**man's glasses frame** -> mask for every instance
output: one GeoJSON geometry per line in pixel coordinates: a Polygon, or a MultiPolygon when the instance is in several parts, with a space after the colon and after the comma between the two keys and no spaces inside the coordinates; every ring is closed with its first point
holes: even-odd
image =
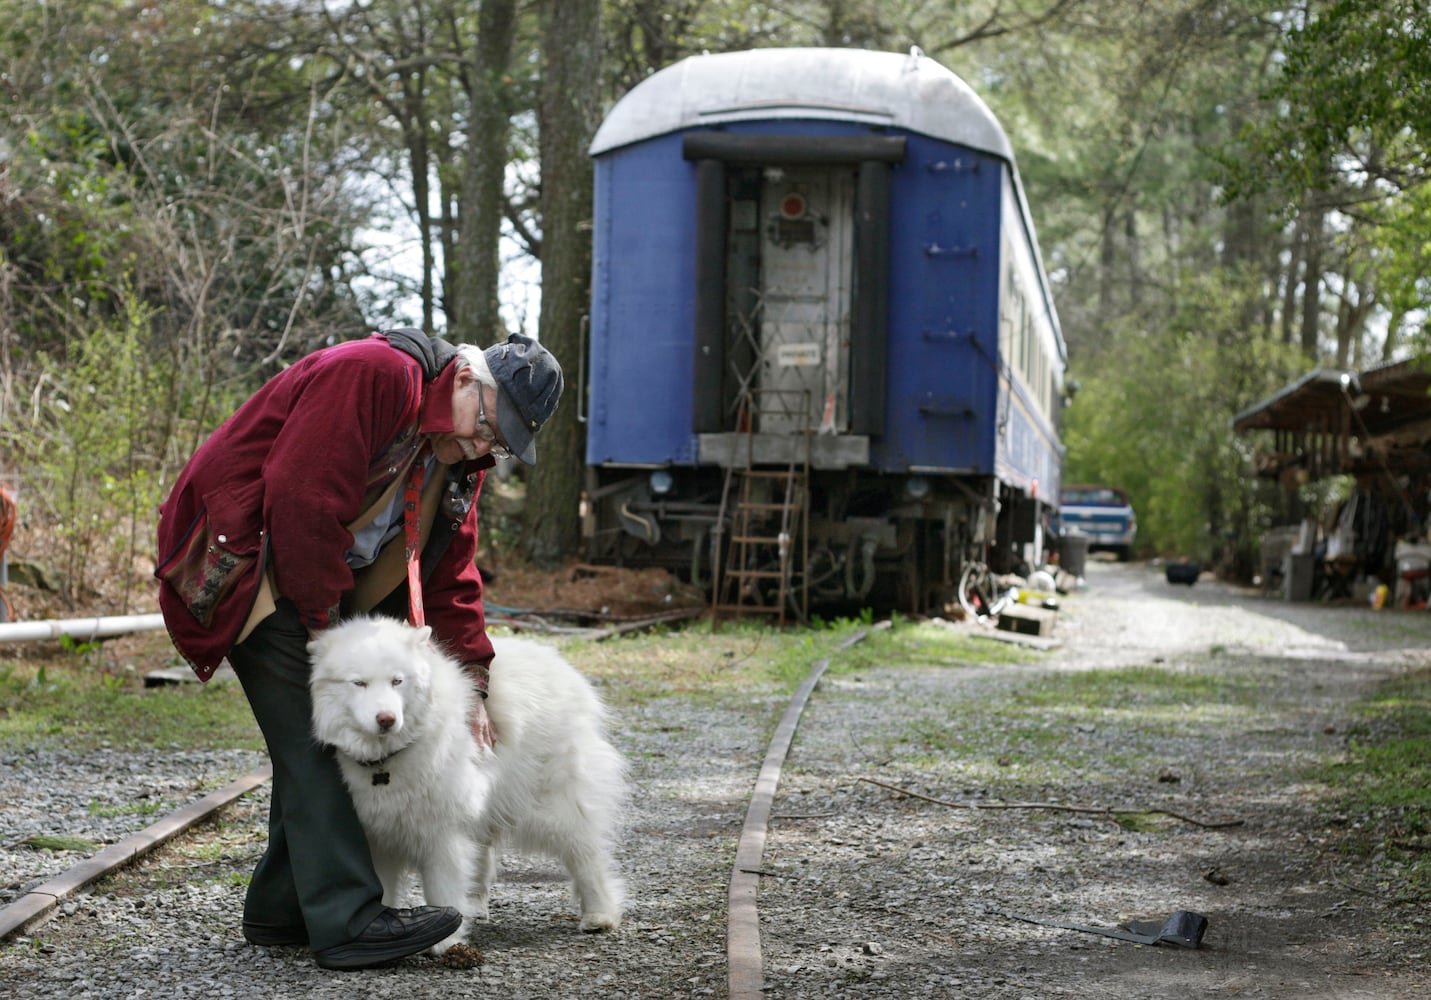
{"type": "Polygon", "coordinates": [[[489,445],[489,453],[499,459],[509,459],[513,458],[513,453],[508,447],[497,440],[495,427],[486,418],[484,402],[485,392],[483,388],[479,386],[478,391],[478,425],[477,435],[489,445]]]}

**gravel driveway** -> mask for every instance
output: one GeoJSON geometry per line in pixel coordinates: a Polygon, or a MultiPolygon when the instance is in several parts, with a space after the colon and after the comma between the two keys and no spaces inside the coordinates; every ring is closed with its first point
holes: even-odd
{"type": "MultiPolygon", "coordinates": [[[[1426,904],[1392,901],[1378,885],[1380,860],[1339,855],[1319,790],[1304,785],[1303,767],[1342,755],[1352,705],[1379,681],[1431,663],[1431,614],[1287,604],[1208,581],[1172,588],[1149,566],[1092,562],[1086,589],[1065,599],[1050,653],[990,641],[991,662],[830,672],[810,699],[782,777],[761,869],[760,912],[767,998],[949,998],[1428,997],[1426,904]],[[1114,682],[1097,717],[1068,715],[1055,694],[1076,674],[1107,678],[1113,667],[1166,672],[1170,689],[1232,691],[1227,700],[1123,702],[1114,682]],[[1161,919],[1176,911],[1197,911],[1209,920],[1202,948],[1147,947],[1009,916],[1110,928],[1127,919],[1161,919]],[[1138,824],[1076,809],[1163,810],[1138,824]]],[[[632,762],[637,798],[621,857],[633,898],[627,921],[615,935],[582,936],[567,905],[565,880],[549,863],[510,859],[494,891],[493,924],[478,933],[485,964],[460,970],[426,957],[361,974],[324,972],[302,950],[250,948],[238,929],[244,880],[262,846],[266,796],[259,791],[228,810],[219,822],[171,845],[65,905],[57,919],[0,947],[0,996],[22,998],[459,996],[654,998],[726,997],[725,894],[749,795],[784,696],[738,698],[660,699],[617,711],[618,741],[632,762]]],[[[94,820],[87,803],[146,794],[164,798],[259,762],[239,755],[109,755],[103,760],[11,751],[0,756],[0,903],[74,861],[14,845],[34,829],[114,840],[146,820],[94,820]]]]}

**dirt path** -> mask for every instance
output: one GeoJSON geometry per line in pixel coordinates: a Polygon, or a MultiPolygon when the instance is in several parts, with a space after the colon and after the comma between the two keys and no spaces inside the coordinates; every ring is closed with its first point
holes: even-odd
{"type": "Polygon", "coordinates": [[[1342,756],[1353,703],[1381,680],[1430,661],[1431,615],[1287,604],[1212,583],[1172,588],[1149,567],[1096,563],[1089,567],[1089,588],[1067,601],[1058,629],[1063,648],[1026,666],[973,669],[882,670],[830,683],[805,718],[783,789],[786,815],[766,854],[772,874],[762,894],[770,997],[846,996],[1419,998],[1431,995],[1427,906],[1389,899],[1375,860],[1339,854],[1337,821],[1321,805],[1329,790],[1305,783],[1306,766],[1342,756]],[[1206,915],[1208,926],[1201,950],[1141,946],[1011,919],[1007,913],[1108,928],[1128,919],[1163,919],[1182,909],[1206,915]],[[1127,830],[1105,817],[1055,811],[955,809],[893,794],[862,779],[872,778],[945,800],[968,802],[1023,800],[1109,808],[1157,808],[1208,821],[1236,821],[1238,826],[1210,830],[1165,818],[1127,830]],[[1088,672],[1091,688],[1070,685],[1070,675],[1088,672]],[[1158,676],[1167,677],[1168,697],[1156,693],[1158,676]]]}

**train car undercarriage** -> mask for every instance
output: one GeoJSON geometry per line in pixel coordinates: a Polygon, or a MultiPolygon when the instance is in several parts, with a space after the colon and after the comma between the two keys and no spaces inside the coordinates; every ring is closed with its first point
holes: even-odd
{"type": "Polygon", "coordinates": [[[777,468],[752,477],[746,469],[617,470],[590,468],[580,508],[585,555],[592,562],[637,567],[660,566],[709,594],[717,608],[778,611],[780,618],[853,613],[866,608],[916,614],[939,613],[952,607],[961,571],[969,561],[982,561],[998,572],[1026,571],[1042,543],[1043,505],[992,480],[914,475],[870,477],[846,472],[818,472],[803,478],[777,468]]]}

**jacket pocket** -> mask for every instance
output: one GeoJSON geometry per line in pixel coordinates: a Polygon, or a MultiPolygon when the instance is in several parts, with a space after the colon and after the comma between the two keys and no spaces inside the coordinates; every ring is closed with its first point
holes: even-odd
{"type": "Polygon", "coordinates": [[[166,561],[158,566],[156,575],[174,590],[191,613],[205,627],[210,625],[215,611],[239,583],[243,581],[259,559],[262,543],[262,482],[257,482],[236,490],[219,490],[205,495],[199,512],[188,531],[166,561]]]}

